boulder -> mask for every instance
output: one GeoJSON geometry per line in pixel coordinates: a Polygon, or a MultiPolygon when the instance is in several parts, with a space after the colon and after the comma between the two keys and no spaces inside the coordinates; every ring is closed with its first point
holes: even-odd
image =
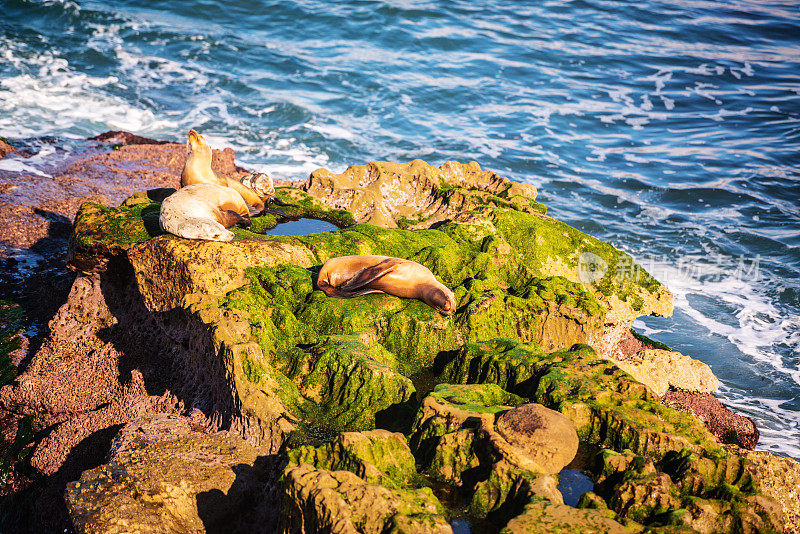
{"type": "Polygon", "coordinates": [[[691,392],[709,393],[718,390],[719,383],[708,365],[675,351],[649,348],[639,351],[628,358],[620,359],[608,356],[611,361],[638,381],[646,385],[658,396],[664,396],[670,388],[685,390],[691,392]]]}
{"type": "Polygon", "coordinates": [[[613,519],[613,512],[609,513],[608,509],[603,510],[589,509],[579,509],[545,500],[535,500],[524,507],[522,513],[511,519],[501,531],[502,534],[539,534],[559,532],[566,532],[578,534],[592,534],[600,532],[608,534],[630,534],[631,530],[613,519]]]}
{"type": "Polygon", "coordinates": [[[572,422],[563,414],[534,403],[528,403],[503,413],[496,422],[496,427],[499,433],[508,443],[524,452],[539,466],[542,473],[557,473],[573,460],[578,449],[579,440],[572,422]]]}

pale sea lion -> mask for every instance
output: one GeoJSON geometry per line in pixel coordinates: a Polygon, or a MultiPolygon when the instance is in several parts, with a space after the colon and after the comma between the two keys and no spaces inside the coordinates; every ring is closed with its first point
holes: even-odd
{"type": "Polygon", "coordinates": [[[372,293],[386,293],[405,298],[415,298],[423,301],[444,315],[450,315],[454,313],[456,306],[454,294],[451,290],[437,280],[431,271],[421,264],[409,260],[384,256],[368,255],[355,255],[333,258],[327,261],[322,267],[317,279],[317,285],[327,296],[342,298],[351,298],[372,293]]]}
{"type": "MultiPolygon", "coordinates": [[[[246,203],[252,207],[251,214],[255,215],[264,211],[264,202],[255,191],[247,187],[237,180],[225,177],[218,177],[211,168],[212,156],[212,149],[203,136],[191,129],[188,134],[190,151],[181,175],[181,187],[202,183],[216,184],[234,189],[243,197],[246,203]]],[[[270,178],[270,188],[272,183],[270,178]]]]}
{"type": "Polygon", "coordinates": [[[248,205],[239,193],[231,188],[209,183],[199,183],[183,187],[165,199],[161,205],[159,221],[162,230],[184,238],[223,241],[231,241],[235,235],[226,228],[236,225],[249,226],[250,220],[248,205]]]}
{"type": "MultiPolygon", "coordinates": [[[[253,173],[242,180],[242,184],[246,187],[256,192],[261,199],[266,203],[275,204],[282,206],[292,206],[297,207],[299,205],[287,203],[279,199],[276,194],[273,182],[270,176],[265,173],[253,173]]],[[[264,210],[269,212],[285,216],[282,212],[278,212],[270,210],[264,210]]]]}

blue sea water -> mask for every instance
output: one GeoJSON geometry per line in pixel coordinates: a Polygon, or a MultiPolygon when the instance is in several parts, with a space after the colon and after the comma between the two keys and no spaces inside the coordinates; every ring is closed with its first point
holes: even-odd
{"type": "Polygon", "coordinates": [[[673,318],[648,318],[635,324],[641,331],[709,364],[722,382],[723,401],[755,419],[763,432],[759,447],[800,459],[800,6],[793,0],[669,0],[637,2],[578,0],[568,2],[361,0],[326,1],[182,0],[178,2],[1,0],[0,11],[0,135],[14,139],[43,135],[80,138],[119,128],[147,136],[183,141],[188,128],[198,128],[215,147],[233,146],[241,163],[281,178],[301,179],[320,165],[339,172],[351,164],[376,160],[475,161],[510,178],[535,184],[552,215],[631,253],[676,294],[676,309],[673,318]]]}

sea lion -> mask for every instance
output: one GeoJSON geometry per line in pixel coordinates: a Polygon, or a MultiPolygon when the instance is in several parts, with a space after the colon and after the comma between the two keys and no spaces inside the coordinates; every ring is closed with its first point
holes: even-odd
{"type": "MultiPolygon", "coordinates": [[[[202,183],[216,184],[234,189],[242,196],[247,204],[252,206],[251,215],[256,215],[263,212],[265,207],[264,202],[255,191],[247,187],[237,180],[225,177],[218,177],[211,168],[212,154],[212,149],[203,136],[191,129],[188,133],[190,151],[181,174],[181,187],[202,183]]],[[[270,188],[272,183],[270,178],[270,188]]]]}
{"type": "MultiPolygon", "coordinates": [[[[278,198],[276,194],[273,182],[271,177],[265,173],[259,173],[255,172],[242,180],[242,184],[246,187],[256,192],[261,199],[266,203],[271,204],[276,204],[282,206],[288,206],[299,207],[299,205],[287,203],[278,198]]],[[[278,212],[269,210],[264,210],[285,216],[282,212],[278,212]]]]}
{"type": "Polygon", "coordinates": [[[161,204],[159,223],[162,230],[184,238],[220,241],[231,241],[235,235],[226,229],[235,225],[249,226],[250,220],[248,205],[239,193],[231,188],[209,183],[199,183],[183,187],[165,199],[161,204]]]}
{"type": "Polygon", "coordinates": [[[421,264],[409,260],[385,256],[367,255],[354,255],[329,259],[322,267],[317,278],[317,285],[327,296],[342,298],[351,298],[372,293],[386,293],[405,298],[415,298],[423,301],[444,315],[450,315],[454,313],[456,306],[454,294],[451,290],[437,280],[431,271],[421,264]]]}

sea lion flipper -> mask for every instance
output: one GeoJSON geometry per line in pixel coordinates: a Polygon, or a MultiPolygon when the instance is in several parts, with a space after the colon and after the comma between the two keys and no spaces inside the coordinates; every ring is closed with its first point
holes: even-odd
{"type": "Polygon", "coordinates": [[[350,291],[339,288],[326,288],[322,290],[328,295],[326,296],[347,299],[353,298],[369,294],[380,293],[385,293],[382,291],[377,289],[367,288],[359,290],[350,291]]]}
{"type": "Polygon", "coordinates": [[[372,266],[362,269],[352,278],[340,286],[340,290],[350,293],[356,292],[395,269],[399,265],[405,262],[405,260],[394,258],[389,258],[372,266]]]}
{"type": "Polygon", "coordinates": [[[288,203],[276,197],[273,197],[275,198],[269,200],[270,203],[278,205],[284,207],[300,207],[299,205],[295,204],[288,203]]]}
{"type": "Polygon", "coordinates": [[[243,215],[233,210],[227,209],[220,209],[217,219],[225,228],[229,228],[233,226],[237,226],[243,228],[248,228],[251,224],[249,215],[243,215]]]}

